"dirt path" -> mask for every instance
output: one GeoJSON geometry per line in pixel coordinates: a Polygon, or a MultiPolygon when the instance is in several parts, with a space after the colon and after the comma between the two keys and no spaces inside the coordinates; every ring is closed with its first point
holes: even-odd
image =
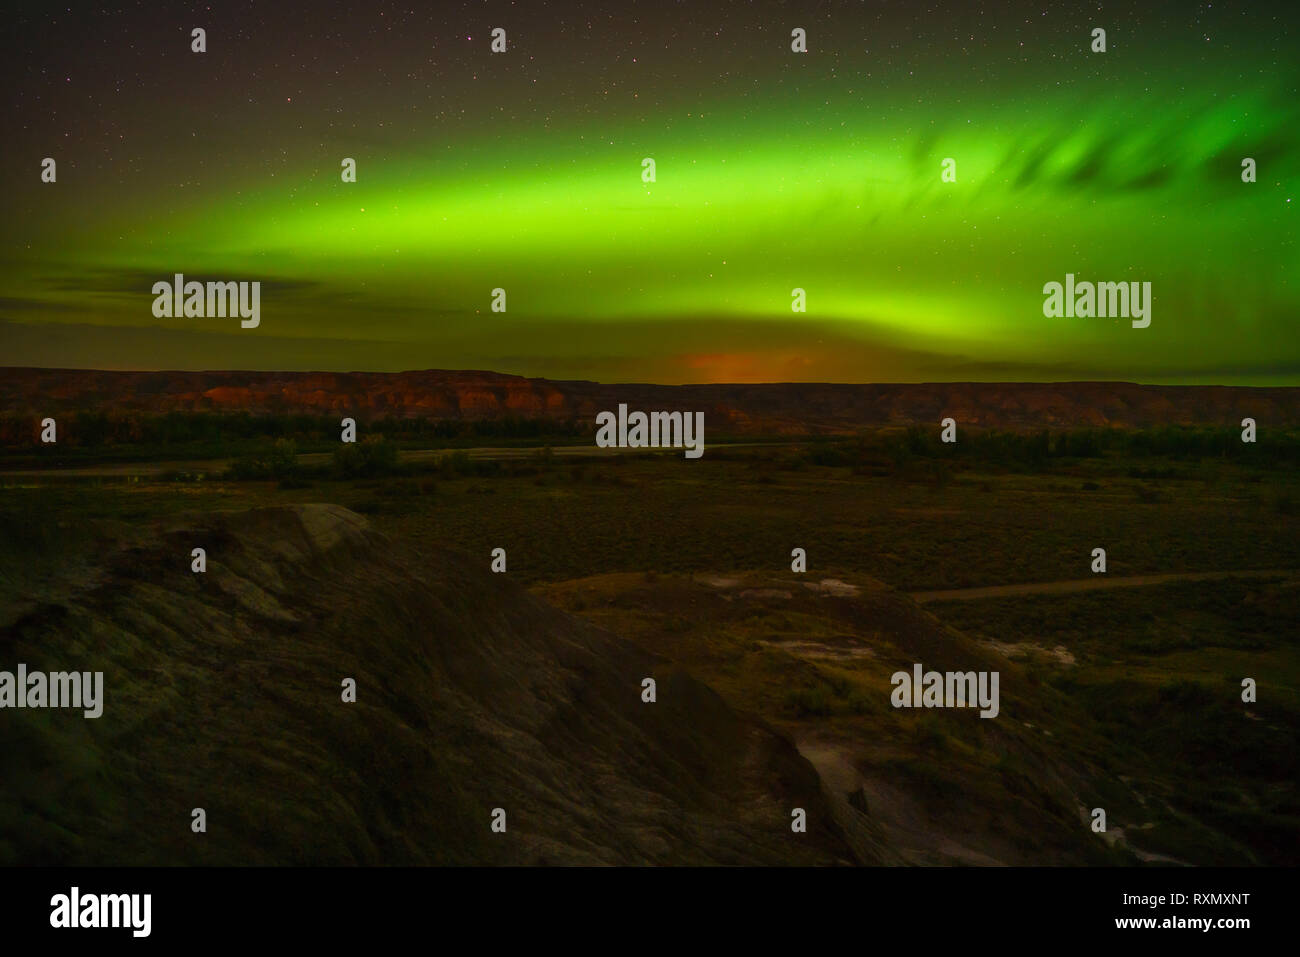
{"type": "Polygon", "coordinates": [[[918,603],[1066,593],[1155,585],[1177,582],[1188,582],[1238,578],[1272,578],[1293,576],[1300,573],[1293,569],[1276,569],[1272,570],[1242,570],[1178,573],[1116,577],[1101,574],[1091,578],[1040,583],[915,592],[908,596],[918,603]]]}
{"type": "Polygon", "coordinates": [[[954,865],[985,866],[1003,865],[1012,859],[1003,850],[993,846],[981,848],[972,845],[982,842],[995,846],[996,841],[958,826],[953,828],[948,820],[936,818],[926,812],[923,803],[884,777],[865,777],[855,765],[853,754],[845,745],[813,737],[796,739],[797,750],[816,768],[831,801],[838,806],[841,822],[852,833],[851,823],[857,814],[874,823],[876,836],[885,841],[884,848],[871,846],[870,850],[878,855],[885,851],[899,859],[886,862],[911,865],[950,866],[954,865]],[[854,810],[846,798],[857,791],[865,802],[865,809],[854,810]]]}

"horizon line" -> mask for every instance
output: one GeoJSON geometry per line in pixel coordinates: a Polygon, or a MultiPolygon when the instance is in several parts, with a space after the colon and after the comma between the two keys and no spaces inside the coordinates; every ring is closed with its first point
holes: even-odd
{"type": "Polygon", "coordinates": [[[452,369],[444,368],[405,369],[396,371],[357,369],[344,370],[334,369],[250,369],[228,368],[196,369],[121,369],[93,367],[0,365],[0,374],[18,372],[75,373],[96,373],[130,375],[262,375],[266,376],[355,375],[395,377],[430,373],[456,375],[485,375],[539,382],[570,383],[615,387],[630,386],[665,388],[752,387],[779,386],[830,386],[853,387],[878,386],[1046,386],[1123,385],[1144,388],[1210,388],[1262,390],[1267,389],[1300,389],[1300,385],[1256,385],[1219,382],[1145,382],[1133,379],[1058,379],[1054,380],[966,379],[943,379],[900,381],[865,380],[859,381],[801,380],[721,381],[675,383],[631,380],[627,381],[605,381],[582,378],[556,378],[473,368],[452,369]]]}

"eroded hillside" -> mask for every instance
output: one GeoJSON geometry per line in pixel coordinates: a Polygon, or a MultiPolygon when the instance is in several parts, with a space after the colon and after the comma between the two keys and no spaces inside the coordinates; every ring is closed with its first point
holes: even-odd
{"type": "Polygon", "coordinates": [[[727,706],[716,693],[654,654],[540,601],[481,563],[454,553],[407,553],[352,512],[329,504],[217,513],[149,528],[96,528],[66,565],[26,596],[7,595],[0,641],[4,669],[104,671],[104,713],[96,720],[70,710],[9,710],[0,726],[5,768],[0,794],[0,861],[33,864],[722,863],[834,864],[858,861],[823,798],[818,775],[787,739],[727,706]],[[807,810],[808,833],[791,833],[791,809],[807,810]],[[191,549],[206,549],[207,572],[191,572],[191,549]],[[641,701],[644,677],[657,679],[657,702],[641,701]],[[207,833],[191,832],[193,808],[206,810],[207,833]],[[506,834],[489,829],[494,808],[506,810],[506,834]],[[344,678],[356,678],[356,703],[340,700],[344,678]]]}

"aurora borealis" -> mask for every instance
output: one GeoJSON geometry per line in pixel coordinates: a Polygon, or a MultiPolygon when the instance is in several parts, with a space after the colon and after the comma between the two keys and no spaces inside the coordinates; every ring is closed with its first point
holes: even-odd
{"type": "Polygon", "coordinates": [[[1300,294],[1295,220],[1300,157],[1300,70],[1294,5],[1118,4],[1072,14],[1052,4],[923,7],[909,4],[441,4],[415,8],[374,4],[194,7],[183,14],[33,6],[6,42],[9,112],[2,207],[7,237],[0,273],[0,365],[130,368],[360,369],[463,368],[604,381],[868,381],[1117,379],[1148,382],[1300,384],[1300,294]],[[262,322],[255,331],[218,319],[154,319],[150,285],[179,271],[197,278],[262,281],[262,322]],[[1152,282],[1152,325],[1137,331],[1122,319],[1044,319],[1042,286],[1069,273],[1089,279],[1152,282]],[[807,29],[809,53],[790,52],[791,28],[807,29]],[[190,29],[206,28],[208,53],[190,53],[190,29]],[[508,52],[490,53],[490,29],[507,29],[508,52]],[[1089,52],[1091,28],[1107,29],[1107,52],[1089,52]],[[40,182],[41,159],[57,159],[57,183],[40,182]],[[340,181],[342,158],[357,159],[357,183],[340,181]],[[1257,183],[1241,182],[1242,158],[1257,160],[1257,183]],[[790,312],[794,287],[807,290],[807,313],[790,312]],[[508,312],[491,312],[491,290],[506,289],[508,312]],[[940,182],[941,161],[955,159],[956,183],[940,182]],[[656,182],[641,182],[642,158],[656,160],[656,182]]]}

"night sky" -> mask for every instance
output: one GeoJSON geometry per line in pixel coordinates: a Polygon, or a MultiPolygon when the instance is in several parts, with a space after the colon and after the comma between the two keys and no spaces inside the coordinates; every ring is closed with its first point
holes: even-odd
{"type": "Polygon", "coordinates": [[[1117,379],[1146,382],[1300,384],[1300,251],[1295,234],[1300,167],[1300,5],[1289,3],[864,3],[528,3],[27,4],[8,16],[3,42],[5,116],[0,215],[0,365],[134,369],[473,369],[607,381],[876,381],[1117,379]],[[261,326],[242,330],[237,319],[153,317],[151,285],[180,271],[188,279],[261,280],[261,326]],[[1152,282],[1152,325],[1134,330],[1127,319],[1045,318],[1042,286],[1069,273],[1082,280],[1152,282]],[[508,52],[490,53],[492,27],[507,30],[508,52]],[[207,30],[207,53],[190,52],[192,28],[207,30]],[[790,52],[793,28],[807,30],[808,53],[790,52]],[[1107,53],[1090,52],[1092,28],[1107,30],[1107,53]],[[1257,160],[1257,183],[1241,182],[1241,158],[1257,160]],[[807,313],[791,313],[792,288],[807,290],[807,313]],[[357,160],[357,183],[341,182],[342,158],[357,160]],[[57,183],[41,182],[43,158],[57,160],[57,183]],[[507,313],[490,311],[493,288],[506,289],[507,313]],[[657,182],[642,183],[642,158],[655,158],[657,182]],[[956,160],[956,183],[940,182],[943,158],[956,160]]]}

